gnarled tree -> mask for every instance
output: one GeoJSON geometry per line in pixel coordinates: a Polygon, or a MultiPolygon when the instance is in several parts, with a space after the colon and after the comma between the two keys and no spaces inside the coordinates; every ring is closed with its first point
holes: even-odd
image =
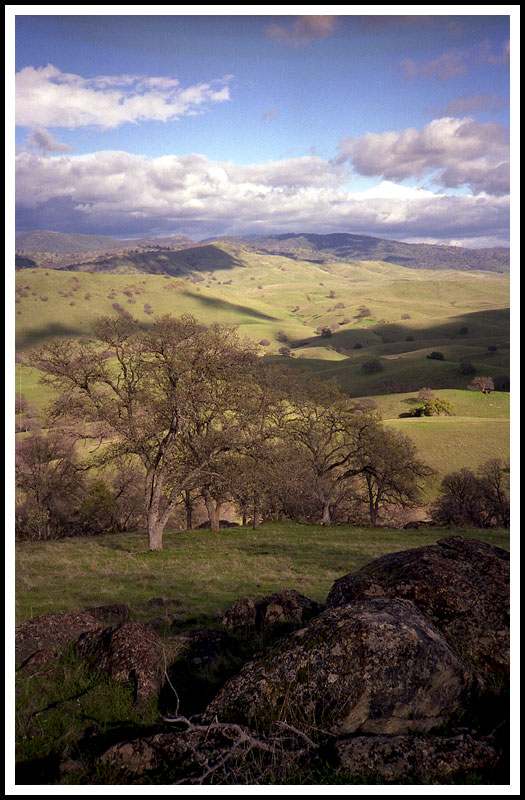
{"type": "Polygon", "coordinates": [[[187,314],[176,320],[168,315],[158,318],[147,329],[125,312],[114,318],[102,317],[96,323],[94,331],[98,346],[86,345],[73,340],[55,340],[36,348],[30,361],[42,370],[44,382],[53,386],[61,395],[50,410],[55,419],[66,417],[86,426],[85,436],[90,436],[95,425],[103,443],[98,452],[98,463],[109,463],[124,456],[131,456],[142,465],[145,475],[145,510],[150,550],[161,550],[164,530],[181,492],[195,485],[196,477],[207,469],[218,452],[229,446],[225,428],[219,426],[213,445],[208,441],[205,457],[183,474],[177,468],[182,442],[207,419],[220,417],[225,421],[229,409],[234,411],[242,395],[248,391],[245,383],[256,358],[253,347],[239,339],[232,327],[218,324],[206,327],[187,314]]]}

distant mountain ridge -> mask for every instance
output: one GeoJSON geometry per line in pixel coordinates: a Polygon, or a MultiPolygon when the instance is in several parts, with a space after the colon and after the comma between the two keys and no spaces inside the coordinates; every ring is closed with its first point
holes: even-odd
{"type": "MultiPolygon", "coordinates": [[[[43,266],[78,267],[84,256],[97,262],[96,269],[111,271],[114,267],[112,261],[118,253],[159,253],[166,250],[179,251],[175,262],[183,269],[210,268],[210,245],[214,246],[217,257],[222,257],[221,245],[234,244],[248,252],[283,256],[292,259],[320,264],[332,261],[381,261],[409,268],[438,270],[451,269],[463,271],[478,270],[504,273],[510,270],[510,249],[505,247],[483,248],[478,249],[441,245],[410,243],[350,233],[315,234],[311,233],[295,233],[217,237],[196,242],[185,236],[152,237],[130,240],[116,239],[112,237],[83,234],[64,234],[47,231],[34,231],[16,236],[16,267],[43,266]],[[38,254],[53,254],[51,259],[38,259],[38,254]],[[187,250],[187,258],[182,256],[187,250]]],[[[154,264],[150,270],[145,258],[133,267],[145,272],[162,270],[163,264],[154,264]]]]}
{"type": "Polygon", "coordinates": [[[483,270],[506,272],[510,267],[510,249],[503,247],[473,249],[453,246],[412,243],[384,239],[363,235],[343,233],[325,234],[298,233],[251,237],[233,237],[237,242],[242,241],[248,249],[320,262],[329,260],[383,261],[411,268],[475,270],[483,270]]]}
{"type": "Polygon", "coordinates": [[[195,243],[186,236],[172,236],[164,238],[148,237],[137,239],[118,239],[109,236],[85,234],[67,234],[49,231],[33,231],[17,235],[15,239],[15,250],[31,253],[42,252],[62,254],[78,254],[104,251],[164,246],[168,247],[183,244],[189,246],[195,243]]]}

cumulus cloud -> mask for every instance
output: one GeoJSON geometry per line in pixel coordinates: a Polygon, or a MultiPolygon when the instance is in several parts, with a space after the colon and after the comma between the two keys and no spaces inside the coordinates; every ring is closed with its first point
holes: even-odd
{"type": "Polygon", "coordinates": [[[338,23],[338,17],[333,15],[306,15],[297,17],[292,25],[285,26],[274,23],[268,26],[266,30],[269,37],[280,41],[288,45],[299,46],[307,44],[313,40],[324,38],[332,34],[336,30],[338,23]]]}
{"type": "Polygon", "coordinates": [[[26,140],[26,146],[32,148],[46,152],[69,152],[71,148],[67,145],[59,142],[55,140],[51,133],[44,128],[38,127],[31,130],[26,140]]]}
{"type": "Polygon", "coordinates": [[[197,111],[209,103],[219,103],[229,100],[229,85],[233,76],[228,75],[218,79],[183,88],[177,79],[172,77],[149,77],[129,75],[87,78],[74,74],[62,72],[52,64],[40,68],[24,67],[15,76],[16,89],[15,117],[17,125],[28,127],[57,127],[74,128],[86,126],[93,126],[103,129],[115,128],[126,122],[135,123],[150,120],[166,122],[197,111]]]}
{"type": "Polygon", "coordinates": [[[475,65],[495,65],[508,64],[510,60],[510,40],[505,41],[501,47],[495,50],[493,44],[488,40],[484,40],[474,47],[461,49],[453,48],[435,58],[419,62],[419,63],[410,58],[403,59],[400,64],[405,79],[410,81],[417,77],[430,79],[434,78],[445,80],[466,74],[475,65]]]}
{"type": "Polygon", "coordinates": [[[492,237],[493,242],[504,242],[508,226],[508,198],[464,195],[458,196],[436,195],[427,190],[413,189],[386,182],[375,190],[351,194],[345,187],[348,176],[344,165],[311,156],[266,164],[238,165],[213,161],[202,155],[168,156],[152,159],[117,151],[107,151],[80,157],[65,156],[54,157],[25,152],[17,156],[17,196],[19,227],[40,227],[41,213],[46,215],[46,227],[62,230],[104,232],[116,235],[137,235],[182,232],[197,238],[236,233],[301,230],[323,233],[338,230],[397,238],[433,236],[437,241],[479,236],[492,237]]]}
{"type": "Polygon", "coordinates": [[[361,137],[348,137],[339,144],[340,151],[339,162],[349,160],[358,173],[368,176],[381,176],[388,180],[400,180],[432,174],[433,180],[439,185],[449,188],[456,188],[464,185],[470,187],[475,193],[504,194],[509,191],[509,140],[507,130],[500,124],[491,122],[480,123],[468,118],[445,117],[429,122],[421,131],[415,128],[379,133],[369,133],[361,137]]]}
{"type": "Polygon", "coordinates": [[[485,94],[470,96],[462,96],[451,101],[442,111],[442,116],[459,116],[467,114],[471,114],[478,111],[487,111],[496,112],[501,110],[508,105],[508,100],[497,94],[493,93],[485,93],[485,94]]]}

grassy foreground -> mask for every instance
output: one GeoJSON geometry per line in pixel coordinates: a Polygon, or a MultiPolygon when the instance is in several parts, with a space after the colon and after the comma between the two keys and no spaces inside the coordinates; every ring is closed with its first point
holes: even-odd
{"type": "Polygon", "coordinates": [[[445,536],[457,533],[509,549],[509,531],[428,529],[412,530],[307,525],[291,523],[265,523],[258,532],[248,528],[226,529],[217,534],[207,531],[169,532],[165,535],[163,552],[148,552],[145,532],[85,538],[75,538],[39,543],[18,543],[16,550],[16,623],[40,614],[83,609],[87,606],[126,602],[134,619],[147,622],[159,616],[159,609],[148,605],[148,599],[163,597],[167,602],[161,613],[176,614],[181,622],[191,620],[195,624],[211,624],[217,611],[224,611],[236,598],[261,596],[286,588],[293,588],[323,604],[334,581],[345,574],[356,571],[369,561],[384,554],[434,543],[445,536]]]}

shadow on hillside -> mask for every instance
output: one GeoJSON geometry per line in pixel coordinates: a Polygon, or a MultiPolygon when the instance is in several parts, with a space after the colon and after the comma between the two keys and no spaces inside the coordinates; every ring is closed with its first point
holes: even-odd
{"type": "Polygon", "coordinates": [[[226,251],[215,245],[203,245],[177,250],[157,248],[149,250],[139,249],[109,256],[72,264],[64,268],[67,271],[79,271],[83,269],[92,272],[113,272],[130,266],[140,272],[151,274],[167,274],[175,277],[182,276],[197,272],[212,272],[216,270],[226,270],[246,266],[226,251]]]}
{"type": "Polygon", "coordinates": [[[222,310],[232,313],[242,313],[259,320],[275,321],[279,318],[258,311],[250,307],[218,298],[208,297],[191,293],[192,299],[211,310],[222,310]]]}
{"type": "Polygon", "coordinates": [[[77,328],[70,326],[63,325],[60,323],[49,323],[36,330],[34,329],[24,334],[18,334],[16,338],[16,345],[18,350],[23,350],[28,349],[48,339],[57,338],[85,336],[85,330],[81,328],[77,328]]]}
{"type": "MultiPolygon", "coordinates": [[[[362,330],[363,336],[378,336],[385,347],[384,354],[389,353],[388,345],[402,343],[404,352],[437,345],[458,344],[468,345],[475,339],[485,339],[488,345],[495,338],[510,336],[510,308],[472,312],[452,317],[444,323],[432,325],[409,326],[400,322],[376,324],[362,330]],[[467,328],[467,333],[459,333],[461,328],[467,328]],[[408,336],[413,337],[407,342],[408,336]]],[[[336,350],[339,346],[350,350],[360,330],[353,328],[333,332],[330,337],[320,335],[304,339],[298,339],[291,342],[291,347],[297,349],[303,346],[321,346],[325,347],[329,344],[336,350]]],[[[359,355],[361,351],[357,350],[351,355],[359,355]]],[[[364,350],[374,345],[365,345],[364,350]]]]}

